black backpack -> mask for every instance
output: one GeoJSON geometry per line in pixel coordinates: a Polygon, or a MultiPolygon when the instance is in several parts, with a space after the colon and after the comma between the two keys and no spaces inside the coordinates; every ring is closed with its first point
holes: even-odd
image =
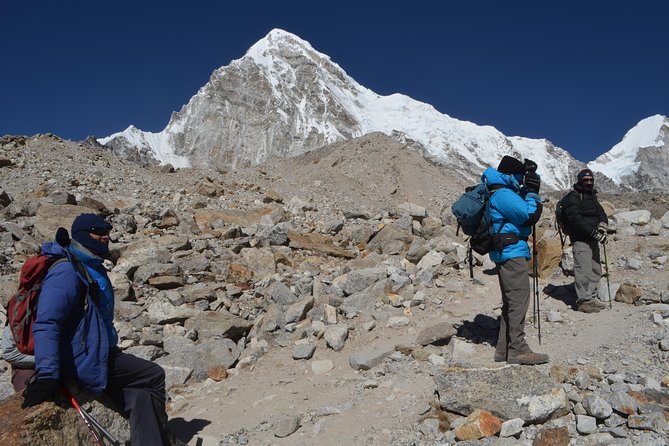
{"type": "MultiPolygon", "coordinates": [[[[567,197],[571,194],[577,191],[572,190],[561,198],[556,205],[555,212],[555,222],[556,228],[560,236],[561,241],[563,248],[565,243],[565,238],[571,234],[571,230],[570,226],[564,207],[567,197]]],[[[579,197],[582,202],[583,197],[581,193],[578,193],[579,197]]]]}

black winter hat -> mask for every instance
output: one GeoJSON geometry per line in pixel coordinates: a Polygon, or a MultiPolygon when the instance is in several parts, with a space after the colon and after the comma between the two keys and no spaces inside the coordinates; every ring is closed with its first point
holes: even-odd
{"type": "Polygon", "coordinates": [[[510,156],[504,156],[497,167],[497,171],[504,174],[521,174],[525,172],[524,163],[517,159],[510,156]]]}
{"type": "Polygon", "coordinates": [[[71,228],[72,238],[95,254],[106,259],[109,255],[109,249],[107,244],[93,239],[90,235],[91,232],[108,232],[112,229],[112,225],[96,214],[82,214],[75,218],[71,228]]]}
{"type": "Polygon", "coordinates": [[[577,181],[581,181],[586,178],[592,178],[594,181],[594,176],[592,171],[591,170],[586,168],[587,169],[582,169],[577,175],[577,181]]]}

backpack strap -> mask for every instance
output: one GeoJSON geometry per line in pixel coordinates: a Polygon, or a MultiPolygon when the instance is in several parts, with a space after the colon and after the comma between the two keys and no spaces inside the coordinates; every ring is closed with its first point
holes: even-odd
{"type": "MultiPolygon", "coordinates": [[[[67,259],[72,263],[79,278],[82,279],[86,287],[86,294],[91,296],[92,300],[97,303],[99,296],[99,287],[96,281],[91,276],[82,262],[77,259],[68,252],[67,253],[67,259]]],[[[84,322],[84,326],[81,339],[81,345],[85,347],[87,338],[88,328],[90,322],[88,319],[88,310],[89,306],[87,297],[84,295],[83,306],[84,313],[83,318],[84,322]]]]}

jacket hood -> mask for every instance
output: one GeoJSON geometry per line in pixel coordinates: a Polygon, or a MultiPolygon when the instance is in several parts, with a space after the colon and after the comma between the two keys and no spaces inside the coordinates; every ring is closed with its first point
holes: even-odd
{"type": "Polygon", "coordinates": [[[481,177],[482,181],[488,184],[488,186],[493,186],[497,185],[506,187],[511,189],[517,192],[520,190],[520,185],[516,179],[511,175],[507,174],[503,174],[491,167],[488,167],[483,173],[481,177]]]}
{"type": "Polygon", "coordinates": [[[58,243],[54,241],[50,242],[42,243],[42,253],[50,257],[67,257],[68,255],[67,248],[63,247],[58,243]]]}

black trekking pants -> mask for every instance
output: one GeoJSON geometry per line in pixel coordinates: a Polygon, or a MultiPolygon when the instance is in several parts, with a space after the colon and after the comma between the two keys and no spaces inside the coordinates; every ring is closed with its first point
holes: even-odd
{"type": "Polygon", "coordinates": [[[129,420],[132,446],[164,446],[169,444],[168,433],[167,415],[165,411],[166,398],[165,383],[165,371],[155,363],[115,350],[110,352],[108,381],[105,392],[125,413],[129,420]]]}

